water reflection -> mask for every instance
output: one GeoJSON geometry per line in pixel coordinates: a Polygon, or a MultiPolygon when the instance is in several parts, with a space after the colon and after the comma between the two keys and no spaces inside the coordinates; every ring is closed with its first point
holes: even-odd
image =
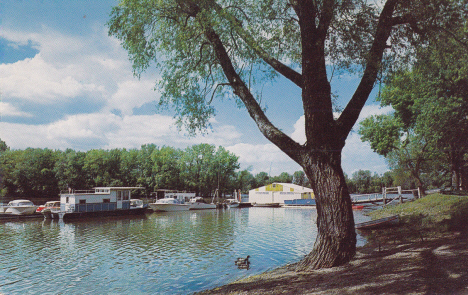
{"type": "MultiPolygon", "coordinates": [[[[311,250],[316,236],[316,211],[312,209],[266,208],[242,208],[244,209],[192,211],[167,213],[155,213],[140,217],[111,218],[69,222],[33,220],[0,223],[0,255],[4,258],[0,266],[0,293],[11,294],[25,293],[34,294],[48,294],[117,293],[121,294],[188,293],[218,286],[242,277],[259,273],[300,259],[311,250]],[[239,270],[234,263],[235,258],[250,255],[250,270],[239,270]]],[[[356,221],[366,219],[357,212],[356,221]]]]}

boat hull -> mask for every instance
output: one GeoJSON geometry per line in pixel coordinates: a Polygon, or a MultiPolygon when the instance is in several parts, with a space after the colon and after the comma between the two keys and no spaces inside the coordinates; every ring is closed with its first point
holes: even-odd
{"type": "Polygon", "coordinates": [[[239,208],[240,204],[239,206],[239,203],[230,203],[226,206],[228,206],[228,208],[239,208]]]}
{"type": "Polygon", "coordinates": [[[216,205],[215,204],[211,204],[201,203],[195,202],[197,203],[191,203],[189,209],[192,210],[197,210],[212,209],[216,209],[216,205]]]}
{"type": "Polygon", "coordinates": [[[400,220],[398,215],[388,217],[379,219],[361,223],[356,224],[354,228],[361,230],[368,230],[377,229],[394,226],[398,225],[400,220]]]}
{"type": "Polygon", "coordinates": [[[8,206],[10,207],[6,208],[5,213],[9,214],[18,215],[30,215],[36,212],[36,210],[37,206],[8,206]]]}
{"type": "Polygon", "coordinates": [[[178,204],[158,203],[151,203],[153,204],[149,204],[149,206],[153,211],[160,212],[169,212],[184,211],[188,211],[190,207],[190,205],[186,204],[178,204]]]}

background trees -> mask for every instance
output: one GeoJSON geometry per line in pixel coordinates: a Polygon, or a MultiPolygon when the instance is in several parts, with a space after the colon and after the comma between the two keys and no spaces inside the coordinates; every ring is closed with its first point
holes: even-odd
{"type": "Polygon", "coordinates": [[[387,158],[389,165],[394,171],[397,177],[410,179],[420,188],[440,187],[444,185],[455,190],[467,189],[468,181],[467,164],[468,138],[468,75],[467,32],[462,30],[457,32],[452,36],[433,41],[426,47],[420,48],[417,53],[417,60],[413,67],[398,71],[391,75],[383,90],[380,100],[382,105],[391,105],[395,110],[392,114],[372,117],[365,120],[361,123],[360,132],[362,140],[369,141],[373,149],[387,158]]]}
{"type": "MultiPolygon", "coordinates": [[[[275,1],[246,1],[242,0],[224,1],[176,1],[168,0],[154,1],[135,0],[121,2],[112,9],[109,34],[118,37],[128,52],[137,76],[155,63],[161,72],[161,106],[172,106],[178,123],[193,132],[206,128],[215,112],[211,103],[216,95],[221,99],[231,97],[244,106],[263,135],[303,168],[316,194],[318,235],[313,251],[297,266],[299,270],[335,266],[348,262],[355,253],[356,236],[350,198],[341,166],[341,154],[346,139],[353,127],[378,78],[388,66],[397,67],[402,55],[412,52],[407,47],[415,40],[422,43],[413,33],[420,34],[447,29],[449,25],[463,18],[459,12],[467,8],[457,1],[409,1],[389,0],[381,2],[367,1],[275,1]],[[280,74],[302,90],[300,99],[304,110],[306,143],[298,144],[268,119],[261,101],[255,96],[256,84],[280,74]],[[335,120],[327,62],[337,67],[362,70],[361,81],[339,117],[335,120]]],[[[275,103],[289,103],[275,96],[275,103]]]]}
{"type": "Polygon", "coordinates": [[[248,190],[252,185],[253,176],[246,171],[243,176],[244,181],[238,181],[238,175],[236,171],[239,167],[238,157],[221,147],[205,144],[195,145],[184,150],[164,146],[160,148],[154,145],[144,145],[139,149],[132,149],[92,150],[85,152],[79,152],[69,149],[65,151],[54,151],[47,149],[10,150],[5,144],[0,156],[0,190],[3,201],[20,198],[25,198],[41,202],[58,198],[59,192],[71,189],[88,189],[98,186],[142,186],[146,188],[146,197],[155,189],[169,189],[194,191],[203,196],[211,196],[218,187],[222,194],[229,194],[238,189],[248,190]]]}

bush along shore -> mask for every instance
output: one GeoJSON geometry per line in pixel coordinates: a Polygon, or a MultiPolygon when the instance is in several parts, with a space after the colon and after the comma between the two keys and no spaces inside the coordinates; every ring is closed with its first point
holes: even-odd
{"type": "Polygon", "coordinates": [[[366,245],[358,249],[355,258],[348,264],[340,267],[304,272],[295,272],[292,265],[287,265],[278,269],[231,283],[214,289],[201,292],[198,294],[468,294],[468,197],[434,194],[414,201],[373,211],[368,214],[374,219],[399,214],[401,222],[398,227],[361,232],[367,239],[366,245]]]}

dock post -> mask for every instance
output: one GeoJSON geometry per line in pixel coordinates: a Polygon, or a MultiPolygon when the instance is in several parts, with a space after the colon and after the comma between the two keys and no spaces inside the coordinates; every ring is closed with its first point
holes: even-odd
{"type": "Polygon", "coordinates": [[[383,206],[386,206],[386,187],[383,187],[382,190],[382,196],[383,202],[383,206]]]}
{"type": "Polygon", "coordinates": [[[402,197],[402,193],[401,186],[398,186],[398,190],[399,200],[400,204],[403,203],[402,197]]]}

